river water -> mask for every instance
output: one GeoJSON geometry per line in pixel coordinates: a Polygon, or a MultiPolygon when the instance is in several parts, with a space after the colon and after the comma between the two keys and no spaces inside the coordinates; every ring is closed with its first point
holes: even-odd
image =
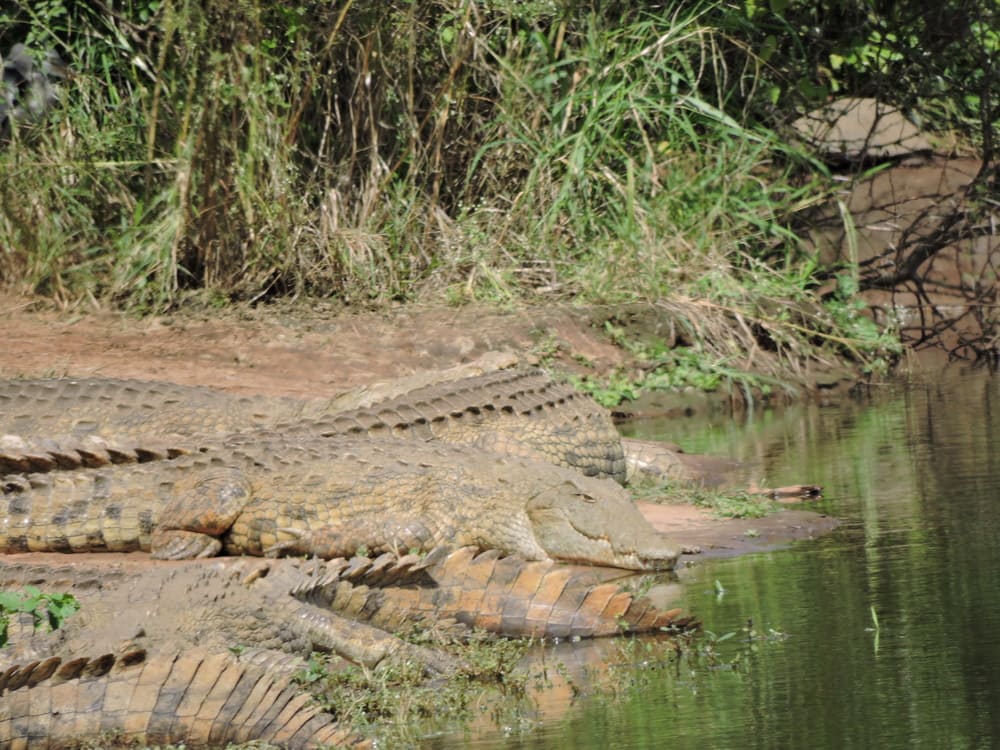
{"type": "Polygon", "coordinates": [[[757,481],[777,485],[804,481],[824,485],[824,499],[806,506],[844,520],[829,536],[745,557],[705,560],[682,572],[681,604],[698,615],[718,643],[706,637],[679,656],[663,643],[639,640],[566,644],[541,651],[531,668],[545,671],[549,686],[507,713],[497,703],[481,706],[484,714],[500,712],[500,722],[484,720],[465,732],[443,733],[425,744],[433,748],[586,750],[612,748],[987,748],[1000,745],[1000,382],[984,371],[954,370],[897,386],[881,386],[832,406],[805,405],[753,413],[744,418],[691,419],[641,425],[642,435],[677,441],[690,451],[728,455],[745,461],[757,481]]]}

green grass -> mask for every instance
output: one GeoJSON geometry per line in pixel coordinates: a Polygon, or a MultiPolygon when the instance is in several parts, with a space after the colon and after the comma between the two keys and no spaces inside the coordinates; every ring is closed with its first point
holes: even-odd
{"type": "Polygon", "coordinates": [[[476,717],[478,704],[487,694],[489,701],[507,706],[507,710],[516,712],[523,698],[528,676],[516,667],[532,641],[498,638],[479,631],[455,640],[437,629],[417,626],[400,635],[409,641],[447,650],[466,665],[459,672],[428,681],[423,665],[403,660],[391,660],[373,669],[339,664],[333,669],[326,657],[314,653],[307,670],[300,678],[326,709],[342,721],[387,747],[414,747],[418,745],[421,732],[430,726],[440,729],[443,725],[462,726],[476,717]]]}

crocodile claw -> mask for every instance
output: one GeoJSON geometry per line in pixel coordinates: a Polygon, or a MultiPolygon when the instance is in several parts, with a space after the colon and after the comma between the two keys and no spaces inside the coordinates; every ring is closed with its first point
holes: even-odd
{"type": "Polygon", "coordinates": [[[278,542],[263,549],[265,557],[274,558],[289,554],[294,554],[301,551],[301,547],[303,542],[309,534],[305,530],[287,527],[283,527],[278,530],[285,534],[292,535],[293,539],[278,542]]]}
{"type": "Polygon", "coordinates": [[[154,531],[151,540],[151,555],[154,559],[169,560],[197,559],[217,556],[222,550],[222,542],[218,539],[209,535],[185,530],[170,529],[154,531]]]}

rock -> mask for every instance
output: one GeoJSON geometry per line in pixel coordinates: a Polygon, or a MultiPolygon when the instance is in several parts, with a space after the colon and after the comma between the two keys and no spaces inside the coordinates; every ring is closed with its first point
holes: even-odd
{"type": "Polygon", "coordinates": [[[932,150],[931,144],[921,133],[898,109],[871,98],[842,98],[811,112],[793,122],[792,127],[803,141],[831,162],[875,162],[898,158],[932,150]]]}

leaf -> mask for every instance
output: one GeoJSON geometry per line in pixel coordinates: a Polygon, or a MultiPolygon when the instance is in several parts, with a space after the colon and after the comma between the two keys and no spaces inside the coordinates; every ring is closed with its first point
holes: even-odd
{"type": "Polygon", "coordinates": [[[22,599],[21,595],[14,592],[0,591],[0,611],[9,612],[18,612],[22,599]]]}

